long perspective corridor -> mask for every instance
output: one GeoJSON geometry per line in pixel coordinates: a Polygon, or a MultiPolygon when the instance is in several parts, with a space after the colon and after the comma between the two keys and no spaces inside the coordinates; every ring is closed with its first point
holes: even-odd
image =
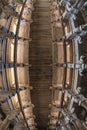
{"type": "Polygon", "coordinates": [[[0,130],[87,130],[87,0],[0,0],[0,130]]]}

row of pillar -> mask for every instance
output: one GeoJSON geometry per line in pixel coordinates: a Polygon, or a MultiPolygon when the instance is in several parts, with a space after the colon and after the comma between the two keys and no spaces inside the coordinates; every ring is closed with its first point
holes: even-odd
{"type": "Polygon", "coordinates": [[[52,91],[52,103],[49,105],[51,113],[50,112],[49,118],[48,129],[51,130],[55,129],[56,130],[80,130],[84,129],[83,130],[87,129],[86,119],[83,114],[81,115],[84,119],[84,120],[80,117],[82,120],[79,119],[79,107],[81,110],[81,114],[83,110],[84,111],[86,117],[87,104],[86,103],[86,97],[81,93],[81,89],[83,89],[79,86],[79,80],[83,75],[84,77],[83,71],[87,69],[86,64],[84,61],[84,56],[80,55],[79,45],[83,43],[82,38],[86,36],[87,34],[87,25],[86,23],[82,25],[76,27],[75,22],[76,24],[78,14],[82,8],[86,5],[86,1],[84,0],[72,2],[71,0],[58,0],[50,0],[50,10],[52,29],[52,38],[53,42],[52,46],[53,56],[53,83],[51,87],[50,88],[52,91]]]}
{"type": "MultiPolygon", "coordinates": [[[[25,79],[26,79],[22,86],[21,82],[20,84],[18,83],[23,81],[19,81],[19,76],[21,76],[21,71],[25,71],[23,72],[26,73],[26,69],[28,71],[30,66],[27,58],[26,57],[26,62],[22,60],[23,61],[18,62],[17,59],[19,57],[17,53],[19,53],[21,57],[22,56],[26,53],[24,52],[23,51],[21,55],[18,51],[19,41],[23,41],[20,44],[21,47],[23,42],[26,43],[27,41],[27,46],[29,50],[29,44],[31,40],[30,35],[30,25],[32,22],[31,15],[32,17],[33,5],[33,1],[31,0],[7,0],[3,1],[1,0],[0,3],[0,7],[1,11],[0,16],[1,16],[0,21],[0,37],[1,53],[0,72],[1,76],[0,83],[2,78],[2,84],[5,86],[0,86],[0,106],[3,112],[6,116],[3,121],[0,118],[1,123],[1,127],[0,128],[6,130],[13,126],[13,129],[20,130],[35,130],[36,128],[35,117],[33,113],[33,109],[34,105],[32,104],[30,92],[32,88],[33,87],[29,86],[29,71],[28,73],[27,71],[28,75],[27,80],[26,77],[27,75],[25,75],[25,79]],[[14,81],[11,81],[12,77],[14,77],[14,81]],[[12,50],[12,45],[14,48],[13,53],[12,50]],[[18,68],[22,70],[18,72],[18,68]],[[8,75],[7,71],[10,71],[9,75],[8,75]],[[13,83],[11,82],[14,82],[14,86],[12,85],[13,83]],[[11,49],[9,53],[9,48],[11,49]],[[12,61],[10,60],[9,59],[12,59],[12,61]],[[13,58],[12,56],[13,54],[13,58]]],[[[26,46],[25,44],[24,47],[26,46]]]]}

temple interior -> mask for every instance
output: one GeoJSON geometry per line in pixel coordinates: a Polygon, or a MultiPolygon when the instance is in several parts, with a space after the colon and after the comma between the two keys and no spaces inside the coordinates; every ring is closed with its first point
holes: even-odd
{"type": "Polygon", "coordinates": [[[0,0],[0,130],[87,130],[87,1],[85,0],[0,0]]]}

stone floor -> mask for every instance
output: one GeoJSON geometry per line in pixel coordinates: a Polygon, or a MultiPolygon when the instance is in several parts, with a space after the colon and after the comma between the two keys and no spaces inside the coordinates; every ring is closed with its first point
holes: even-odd
{"type": "Polygon", "coordinates": [[[33,89],[31,94],[32,98],[32,101],[35,106],[34,111],[34,112],[36,116],[36,121],[39,129],[41,130],[45,130],[47,126],[48,120],[48,116],[50,112],[49,109],[49,103],[51,103],[51,92],[49,89],[49,88],[52,84],[52,65],[51,67],[52,61],[52,50],[51,31],[50,18],[49,1],[47,0],[36,0],[34,4],[34,9],[35,7],[33,14],[33,18],[32,18],[34,22],[32,23],[31,30],[31,35],[32,41],[30,45],[30,55],[29,59],[30,63],[32,66],[30,69],[30,81],[31,87],[32,85],[34,89],[33,89]]]}

